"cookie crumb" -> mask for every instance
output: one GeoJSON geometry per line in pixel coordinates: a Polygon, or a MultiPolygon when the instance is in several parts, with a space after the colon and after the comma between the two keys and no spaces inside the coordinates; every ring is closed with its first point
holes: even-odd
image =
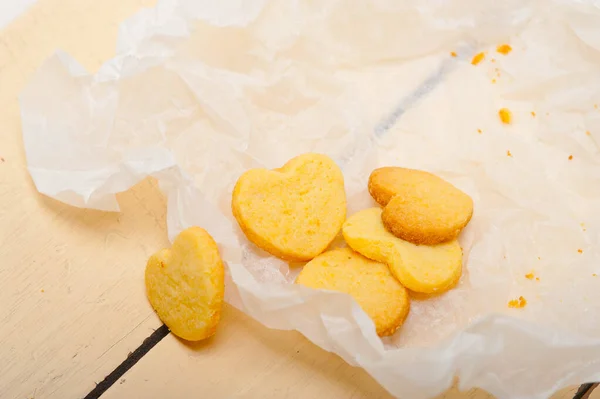
{"type": "Polygon", "coordinates": [[[507,150],[507,155],[508,157],[512,157],[512,152],[511,154],[510,150],[507,150]]]}
{"type": "Polygon", "coordinates": [[[41,289],[40,292],[43,293],[46,291],[43,289],[41,289]]]}
{"type": "Polygon", "coordinates": [[[533,280],[535,276],[534,276],[533,272],[529,272],[531,273],[527,273],[525,276],[526,279],[533,280]]]}
{"type": "Polygon", "coordinates": [[[573,155],[571,155],[567,158],[570,160],[573,160],[573,155]]]}
{"type": "Polygon", "coordinates": [[[471,64],[474,65],[476,65],[480,63],[480,62],[484,60],[485,56],[486,55],[482,52],[477,54],[472,58],[471,64]]]}
{"type": "Polygon", "coordinates": [[[598,109],[598,104],[594,104],[594,108],[597,109],[598,109]]]}
{"type": "Polygon", "coordinates": [[[581,254],[583,253],[583,250],[582,249],[578,249],[578,253],[581,254]]]}
{"type": "Polygon", "coordinates": [[[497,83],[496,82],[496,79],[492,79],[491,82],[493,84],[497,83]]]}
{"type": "Polygon", "coordinates": [[[512,47],[510,45],[506,44],[498,45],[496,51],[501,54],[506,55],[512,51],[512,47]]]}
{"type": "Polygon", "coordinates": [[[540,260],[541,260],[541,257],[538,256],[537,259],[540,260]]]}
{"type": "Polygon", "coordinates": [[[591,133],[588,131],[584,132],[587,134],[585,135],[591,136],[591,133]]]}
{"type": "Polygon", "coordinates": [[[514,299],[509,301],[508,303],[508,307],[518,309],[526,307],[527,301],[523,296],[521,296],[517,299],[514,299]]]}
{"type": "Polygon", "coordinates": [[[506,108],[501,108],[503,109],[500,109],[498,113],[499,113],[500,120],[505,124],[510,124],[512,120],[512,115],[510,110],[506,108]]]}
{"type": "Polygon", "coordinates": [[[597,274],[595,273],[592,274],[593,277],[597,277],[597,274]]]}
{"type": "Polygon", "coordinates": [[[540,278],[538,277],[535,278],[536,281],[540,281],[540,278]]]}
{"type": "Polygon", "coordinates": [[[482,132],[482,130],[481,129],[477,129],[477,131],[480,135],[482,132]]]}
{"type": "Polygon", "coordinates": [[[449,53],[451,54],[450,55],[453,57],[457,57],[457,53],[453,51],[449,53]]]}
{"type": "Polygon", "coordinates": [[[535,115],[537,114],[533,111],[531,111],[532,118],[533,117],[537,116],[535,115]]]}

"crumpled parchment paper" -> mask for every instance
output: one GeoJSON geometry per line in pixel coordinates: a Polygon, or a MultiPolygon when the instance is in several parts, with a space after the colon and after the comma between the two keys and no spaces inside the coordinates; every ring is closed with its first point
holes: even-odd
{"type": "Polygon", "coordinates": [[[25,150],[31,175],[39,192],[75,206],[118,211],[115,195],[149,175],[157,177],[168,198],[169,237],[194,224],[205,227],[218,241],[228,268],[227,300],[270,328],[297,330],[323,348],[364,369],[394,395],[416,399],[441,393],[459,376],[461,389],[479,386],[501,398],[545,398],[562,386],[600,379],[600,235],[600,8],[589,1],[479,0],[413,1],[160,0],[156,8],[143,10],[121,25],[116,56],[92,75],[61,51],[46,61],[20,96],[25,150]],[[312,151],[326,153],[336,160],[345,173],[350,213],[373,205],[365,187],[371,169],[388,164],[429,170],[449,180],[475,198],[476,215],[460,239],[465,253],[464,275],[457,289],[430,301],[413,300],[408,323],[391,338],[379,339],[370,320],[349,296],[291,285],[299,270],[256,249],[242,236],[230,212],[230,194],[237,177],[250,167],[278,167],[297,154],[312,151]],[[505,106],[513,112],[513,125],[501,125],[497,111],[505,106]],[[524,309],[508,309],[507,302],[522,295],[529,302],[524,309]],[[509,43],[514,50],[506,56],[494,51],[501,43],[509,43]],[[484,50],[487,58],[477,66],[471,65],[471,57],[484,50]]]}

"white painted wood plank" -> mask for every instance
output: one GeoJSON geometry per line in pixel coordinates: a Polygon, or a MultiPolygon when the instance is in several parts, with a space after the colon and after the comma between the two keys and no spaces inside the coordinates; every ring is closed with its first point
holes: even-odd
{"type": "Polygon", "coordinates": [[[143,273],[146,259],[156,249],[167,244],[164,213],[165,201],[154,184],[146,182],[122,197],[123,214],[112,214],[71,208],[37,194],[26,171],[20,131],[20,122],[17,95],[31,74],[43,60],[57,48],[64,48],[90,68],[96,68],[113,54],[118,22],[149,1],[43,0],[0,34],[0,158],[0,213],[0,360],[0,398],[74,398],[83,396],[133,350],[160,324],[148,305],[144,294],[143,273]]]}
{"type": "Polygon", "coordinates": [[[368,374],[361,369],[350,366],[338,357],[322,350],[295,332],[269,330],[234,308],[226,305],[217,335],[207,341],[192,345],[179,340],[170,334],[166,337],[104,395],[102,399],[137,398],[187,398],[196,393],[200,396],[208,398],[307,398],[321,396],[331,398],[392,398],[368,374]]]}

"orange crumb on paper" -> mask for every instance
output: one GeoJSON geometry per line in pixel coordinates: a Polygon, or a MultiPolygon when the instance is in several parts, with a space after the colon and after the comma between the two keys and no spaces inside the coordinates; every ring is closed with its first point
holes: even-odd
{"type": "Polygon", "coordinates": [[[514,299],[509,301],[508,303],[508,307],[518,309],[526,307],[527,301],[523,296],[521,296],[517,299],[514,299]]]}
{"type": "Polygon", "coordinates": [[[588,131],[584,132],[587,134],[585,135],[591,136],[591,133],[588,131]]]}
{"type": "Polygon", "coordinates": [[[510,124],[512,120],[512,115],[509,109],[505,108],[503,108],[499,110],[499,116],[502,123],[506,124],[510,124]]]}
{"type": "Polygon", "coordinates": [[[534,118],[536,115],[537,114],[533,111],[531,111],[531,114],[534,118]]]}
{"type": "Polygon", "coordinates": [[[44,289],[41,289],[40,292],[43,293],[45,292],[44,289]]]}
{"type": "Polygon", "coordinates": [[[507,150],[507,155],[508,157],[512,157],[512,152],[511,154],[510,150],[507,150]]]}
{"type": "Polygon", "coordinates": [[[540,278],[538,277],[535,278],[536,281],[540,281],[540,278]]]}
{"type": "Polygon", "coordinates": [[[597,109],[598,109],[598,104],[594,104],[594,108],[597,109]]]}
{"type": "Polygon", "coordinates": [[[573,158],[573,155],[571,155],[567,158],[570,160],[574,159],[573,158]]]}
{"type": "Polygon", "coordinates": [[[583,250],[582,249],[578,249],[578,253],[582,254],[583,252],[583,250]]]}
{"type": "Polygon", "coordinates": [[[531,273],[527,273],[525,276],[526,279],[533,280],[535,277],[533,273],[534,272],[529,272],[531,273]]]}
{"type": "Polygon", "coordinates": [[[476,65],[480,63],[480,62],[484,60],[485,56],[486,55],[482,52],[477,54],[472,58],[471,64],[474,65],[476,65]]]}
{"type": "Polygon", "coordinates": [[[451,53],[450,51],[450,55],[453,57],[456,57],[457,55],[457,53],[453,51],[451,53]]]}
{"type": "Polygon", "coordinates": [[[482,130],[481,129],[477,129],[477,131],[480,135],[482,132],[482,130]]]}
{"type": "Polygon", "coordinates": [[[597,277],[597,274],[595,273],[592,274],[593,277],[597,277]]]}
{"type": "Polygon", "coordinates": [[[512,47],[510,45],[506,44],[502,44],[497,47],[496,51],[501,54],[506,55],[512,51],[512,47]]]}
{"type": "Polygon", "coordinates": [[[496,83],[496,79],[492,79],[491,82],[491,83],[495,84],[496,83]]]}

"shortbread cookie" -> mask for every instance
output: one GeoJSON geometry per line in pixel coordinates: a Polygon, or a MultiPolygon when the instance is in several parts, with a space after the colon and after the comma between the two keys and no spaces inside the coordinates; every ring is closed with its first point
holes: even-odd
{"type": "Polygon", "coordinates": [[[246,172],[239,179],[233,191],[232,211],[241,228],[249,240],[262,249],[280,258],[292,261],[308,261],[325,250],[339,232],[346,216],[346,199],[343,176],[339,167],[328,156],[317,154],[305,154],[288,161],[282,168],[273,170],[255,169],[246,172]]]}
{"type": "Polygon", "coordinates": [[[417,244],[437,244],[455,239],[471,219],[473,212],[473,201],[469,196],[446,181],[432,174],[427,172],[396,167],[385,167],[373,171],[369,180],[369,191],[374,199],[381,205],[385,207],[382,216],[385,227],[396,236],[410,242],[417,244]]]}
{"type": "Polygon", "coordinates": [[[452,241],[432,246],[416,245],[396,237],[384,227],[381,216],[382,212],[380,208],[371,208],[359,212],[351,216],[345,223],[342,230],[344,238],[350,247],[370,259],[387,264],[394,275],[406,288],[415,292],[430,294],[443,292],[455,286],[460,279],[462,268],[462,251],[457,240],[452,241]]]}
{"type": "Polygon", "coordinates": [[[383,336],[392,335],[404,321],[409,313],[410,303],[407,291],[394,277],[385,264],[373,261],[347,248],[343,248],[325,252],[306,264],[296,279],[296,283],[312,288],[332,290],[346,293],[353,297],[365,312],[373,320],[378,335],[383,336]]]}
{"type": "Polygon", "coordinates": [[[192,227],[180,233],[176,238],[171,249],[164,249],[151,256],[146,267],[145,278],[147,294],[150,303],[160,318],[174,334],[186,340],[197,341],[210,337],[215,333],[220,317],[224,294],[224,267],[220,257],[217,245],[206,231],[198,227],[192,227]]]}

